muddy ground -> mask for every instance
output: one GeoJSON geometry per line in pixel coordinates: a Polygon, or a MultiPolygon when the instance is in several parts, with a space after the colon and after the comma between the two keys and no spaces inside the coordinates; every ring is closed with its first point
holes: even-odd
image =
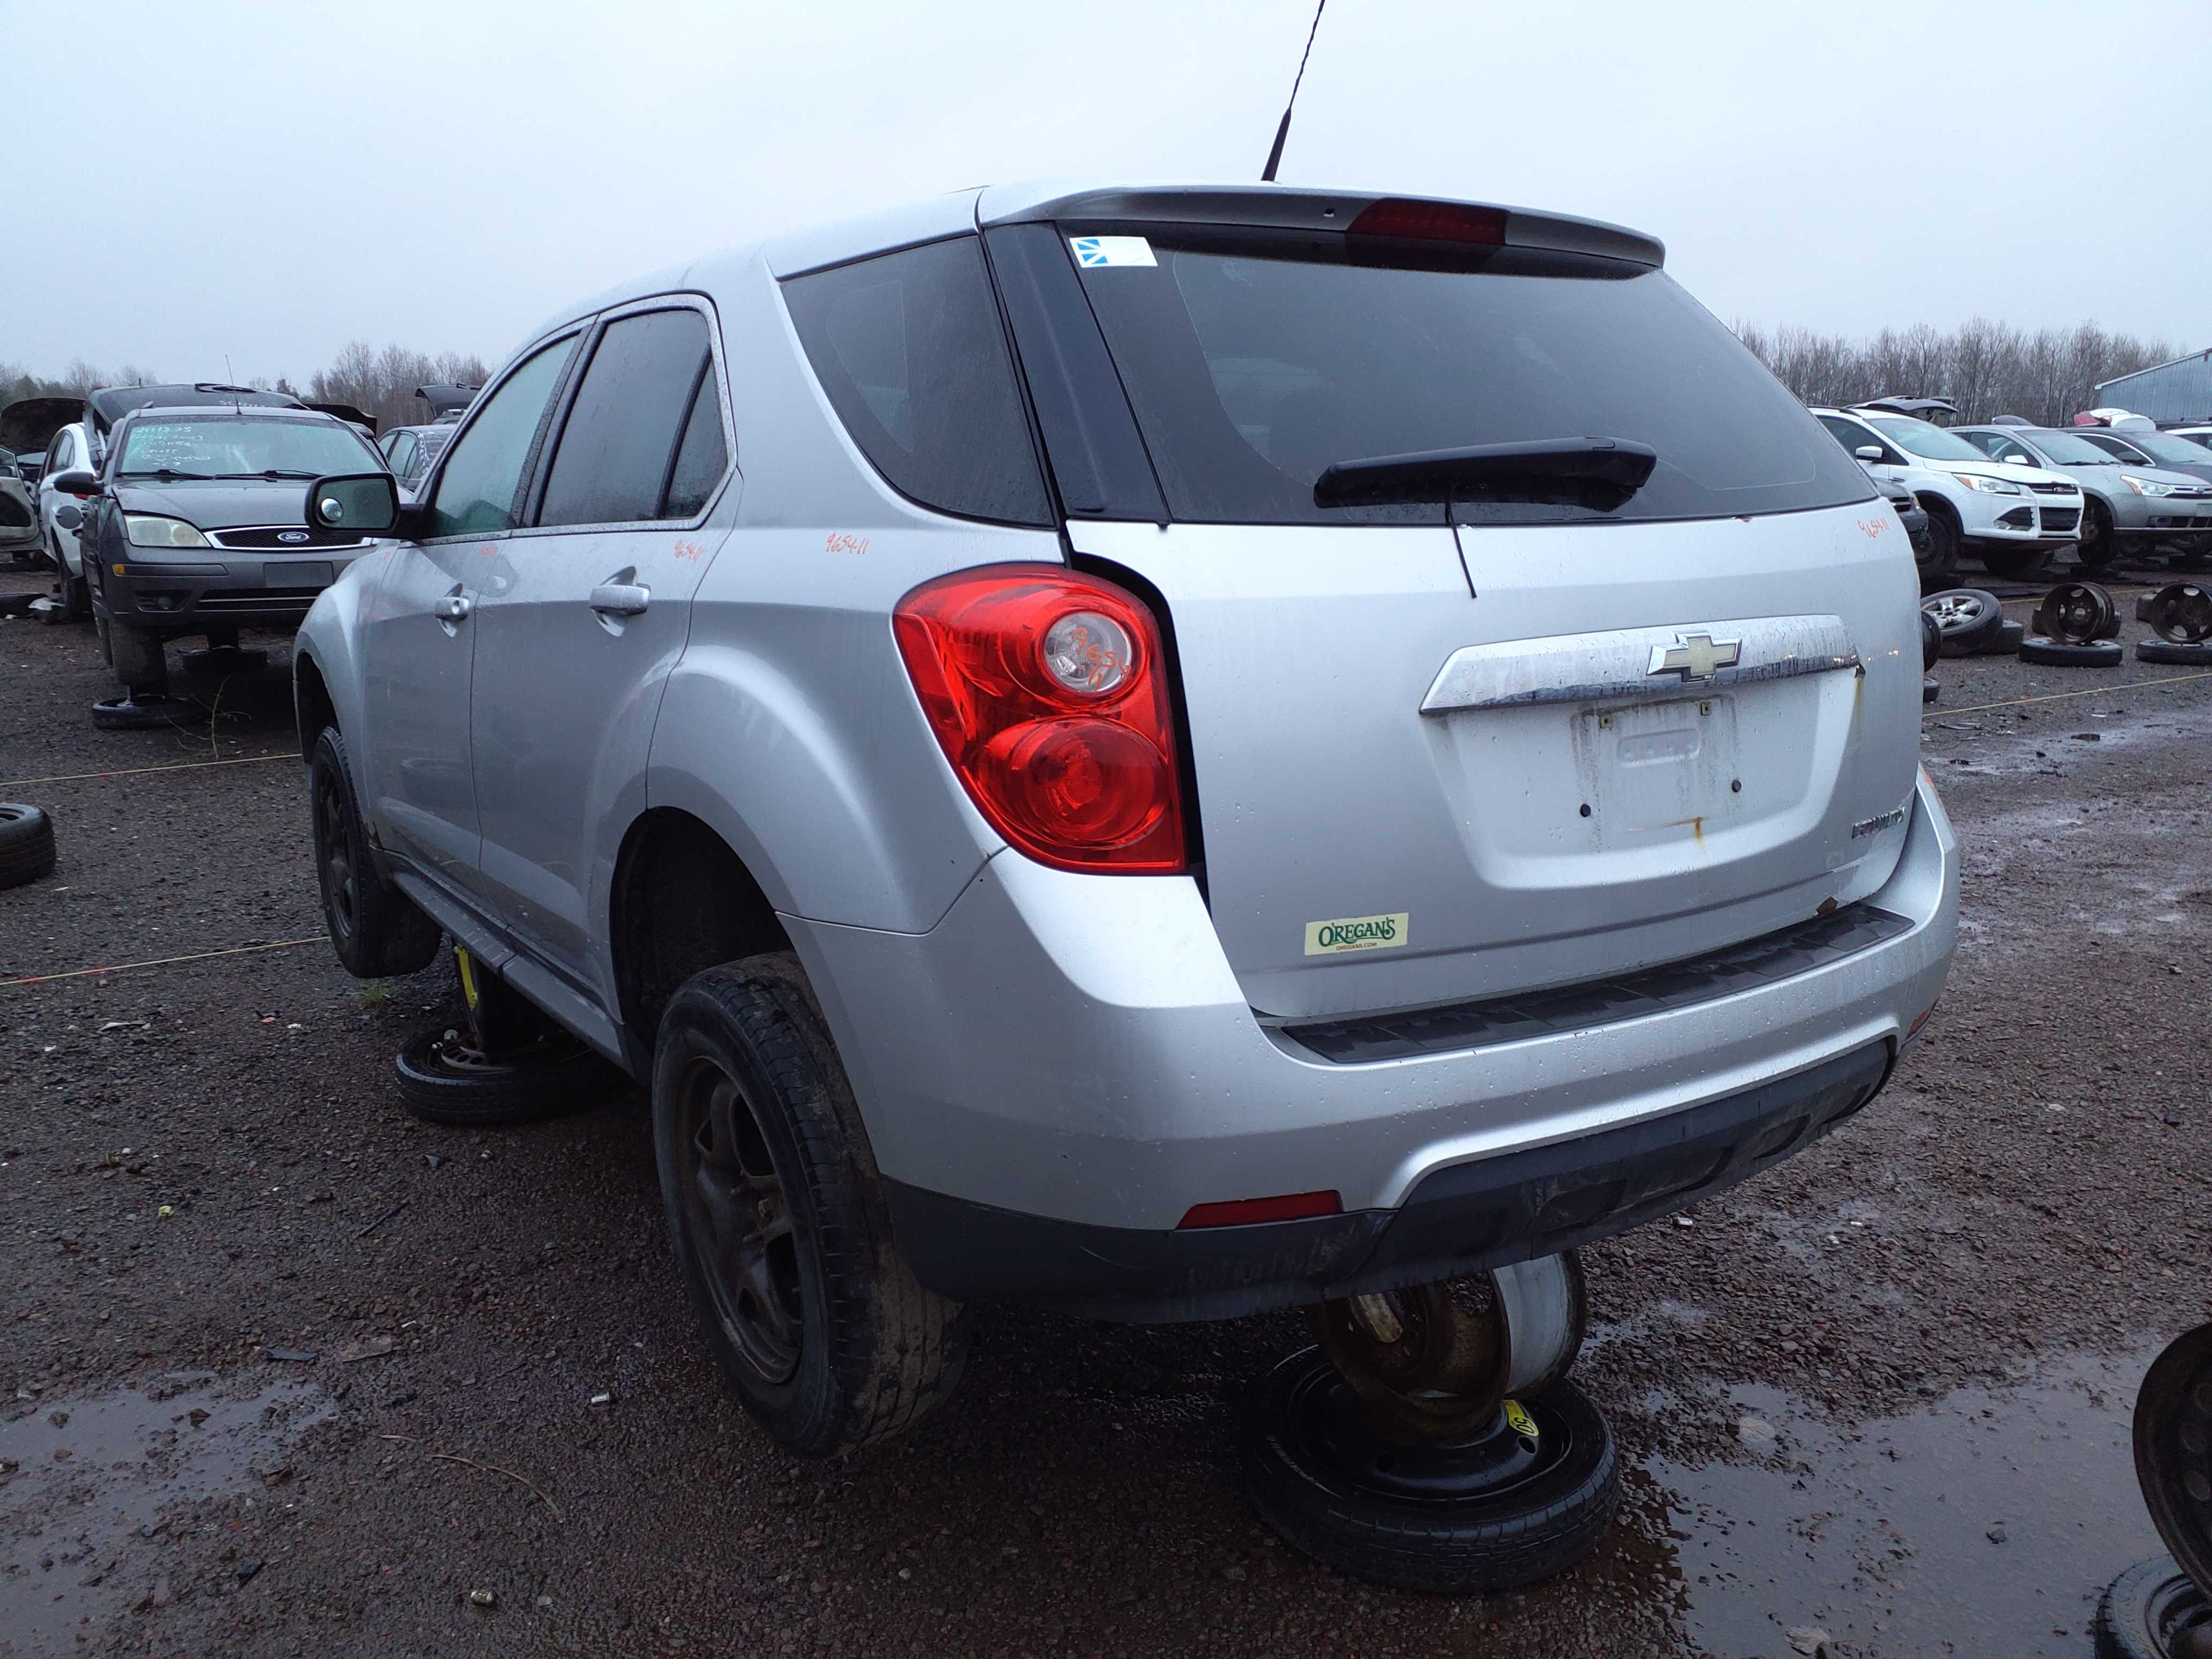
{"type": "Polygon", "coordinates": [[[289,1656],[866,1654],[1580,1655],[2085,1655],[2097,1589],[2154,1546],[2126,1451],[2131,1389],[2158,1343],[2208,1316],[2206,989],[2212,980],[2212,682],[2130,661],[2120,671],[2039,669],[1996,658],[1945,663],[1923,746],[1965,843],[1965,937],[1948,995],[1882,1100],[1802,1158],[1692,1212],[1588,1252],[1597,1328],[1577,1374],[1613,1418],[1630,1471],[1621,1517],[1595,1560],[1528,1594],[1458,1601],[1370,1590],[1297,1556],[1257,1524],[1239,1491],[1231,1429],[1243,1386],[1301,1338],[1295,1319],[1135,1329],[992,1311],[956,1405],[904,1445],[849,1465],[796,1466],[754,1431],[717,1381],[676,1283],[635,1103],[510,1132],[441,1130],[407,1117],[389,1084],[393,1050],[448,997],[447,970],[364,988],[317,942],[142,968],[117,966],[318,934],[298,765],[283,670],[179,685],[204,707],[175,729],[96,732],[87,707],[112,690],[89,629],[0,622],[0,797],[46,805],[61,836],[57,874],[0,897],[0,980],[113,969],[0,986],[0,1653],[289,1656]]]}

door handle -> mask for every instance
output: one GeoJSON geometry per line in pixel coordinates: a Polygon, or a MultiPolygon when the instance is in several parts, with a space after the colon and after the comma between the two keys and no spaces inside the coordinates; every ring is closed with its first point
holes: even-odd
{"type": "Polygon", "coordinates": [[[434,617],[442,622],[456,623],[466,619],[471,609],[471,602],[466,595],[457,590],[434,599],[432,609],[434,617]]]}
{"type": "Polygon", "coordinates": [[[601,616],[633,617],[644,613],[649,605],[650,590],[647,586],[624,581],[611,581],[594,587],[590,595],[589,606],[601,616]]]}

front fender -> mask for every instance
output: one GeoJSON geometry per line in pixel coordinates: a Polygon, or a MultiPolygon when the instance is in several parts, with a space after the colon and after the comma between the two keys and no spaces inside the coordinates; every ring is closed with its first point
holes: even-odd
{"type": "Polygon", "coordinates": [[[335,723],[347,737],[354,769],[362,774],[352,781],[364,805],[376,799],[368,774],[374,764],[374,748],[364,726],[362,676],[358,650],[361,612],[371,596],[390,550],[380,547],[354,560],[334,583],[317,596],[295,635],[293,647],[294,703],[303,759],[310,754],[318,732],[310,729],[312,716],[302,667],[311,663],[331,703],[335,723]]]}

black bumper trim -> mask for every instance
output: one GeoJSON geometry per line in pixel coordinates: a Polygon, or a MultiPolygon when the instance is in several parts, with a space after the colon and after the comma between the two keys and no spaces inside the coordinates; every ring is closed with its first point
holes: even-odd
{"type": "Polygon", "coordinates": [[[1612,1236],[1705,1199],[1799,1152],[1868,1103],[1887,1079],[1895,1050],[1887,1039],[1733,1096],[1587,1136],[1445,1168],[1422,1180],[1397,1210],[1187,1231],[1112,1228],[1023,1214],[884,1179],[896,1239],[924,1285],[957,1301],[1013,1301],[1084,1316],[1146,1323],[1224,1318],[1441,1279],[1554,1253],[1612,1236]]]}
{"type": "Polygon", "coordinates": [[[1911,921],[1863,902],[1766,935],[1704,955],[1602,980],[1506,998],[1346,1020],[1304,1022],[1279,1026],[1279,1032],[1325,1060],[1346,1064],[1370,1062],[1540,1037],[1669,1011],[1765,986],[1825,966],[1911,931],[1911,921]]]}

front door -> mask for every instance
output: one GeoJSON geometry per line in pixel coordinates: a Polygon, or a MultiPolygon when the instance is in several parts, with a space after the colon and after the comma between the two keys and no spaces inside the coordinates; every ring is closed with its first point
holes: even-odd
{"type": "Polygon", "coordinates": [[[475,610],[507,545],[528,461],[577,338],[573,333],[532,354],[500,383],[455,444],[436,481],[425,542],[392,548],[364,602],[361,627],[363,678],[374,752],[356,757],[386,848],[459,893],[476,886],[480,835],[470,745],[470,698],[476,645],[475,610]]]}
{"type": "Polygon", "coordinates": [[[642,809],[646,754],[663,686],[685,642],[690,601],[726,526],[706,527],[706,514],[730,469],[721,392],[710,343],[711,319],[702,308],[665,300],[605,321],[558,426],[527,528],[506,541],[471,619],[477,639],[471,730],[481,824],[480,884],[503,925],[583,992],[599,993],[592,957],[621,828],[642,809]]]}

